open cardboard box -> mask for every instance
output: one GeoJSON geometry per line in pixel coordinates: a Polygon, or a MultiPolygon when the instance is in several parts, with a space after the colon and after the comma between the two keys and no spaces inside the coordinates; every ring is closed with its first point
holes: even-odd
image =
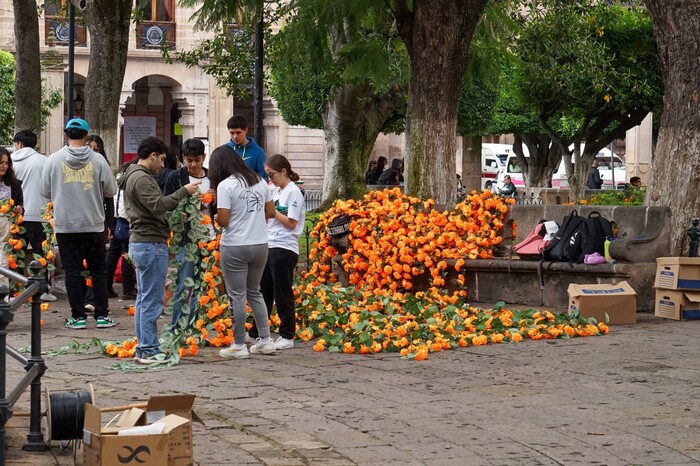
{"type": "Polygon", "coordinates": [[[586,317],[593,317],[599,322],[605,322],[606,313],[609,319],[608,324],[636,324],[636,291],[625,281],[615,284],[570,284],[568,288],[569,310],[570,315],[578,311],[578,315],[586,317]]]}
{"type": "Polygon", "coordinates": [[[192,410],[194,395],[152,396],[143,410],[143,405],[125,407],[121,410],[113,408],[98,408],[90,404],[85,404],[84,443],[84,465],[89,466],[138,465],[189,466],[193,464],[192,431],[192,420],[202,422],[192,410]],[[144,433],[137,435],[123,435],[127,429],[139,426],[152,426],[157,422],[165,425],[162,433],[144,433]],[[103,423],[103,413],[121,412],[107,423],[103,423]]]}
{"type": "Polygon", "coordinates": [[[655,296],[655,316],[675,320],[689,320],[700,319],[700,291],[689,291],[661,289],[656,289],[655,296]]]}
{"type": "Polygon", "coordinates": [[[676,289],[695,290],[700,289],[700,258],[680,257],[662,257],[657,259],[657,265],[654,288],[658,288],[676,290],[676,289]]]}

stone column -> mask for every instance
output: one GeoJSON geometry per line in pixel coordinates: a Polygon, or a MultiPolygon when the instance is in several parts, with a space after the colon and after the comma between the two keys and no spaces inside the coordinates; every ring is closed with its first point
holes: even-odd
{"type": "Polygon", "coordinates": [[[641,124],[627,131],[626,136],[626,152],[625,157],[627,176],[627,180],[634,176],[638,176],[641,178],[643,185],[647,184],[651,170],[652,150],[653,114],[649,113],[641,124]]]}

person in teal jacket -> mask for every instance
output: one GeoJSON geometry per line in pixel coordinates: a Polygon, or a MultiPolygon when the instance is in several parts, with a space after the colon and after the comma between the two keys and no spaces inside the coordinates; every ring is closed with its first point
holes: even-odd
{"type": "Polygon", "coordinates": [[[227,123],[227,127],[231,136],[231,140],[226,145],[232,148],[242,159],[247,166],[267,182],[269,181],[264,167],[266,158],[265,152],[255,141],[252,137],[247,136],[248,130],[247,121],[245,117],[237,115],[230,118],[227,123]]]}

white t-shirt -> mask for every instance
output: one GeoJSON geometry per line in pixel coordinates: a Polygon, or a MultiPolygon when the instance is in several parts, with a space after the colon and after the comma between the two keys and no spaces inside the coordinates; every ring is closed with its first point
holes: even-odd
{"type": "Polygon", "coordinates": [[[272,196],[277,205],[284,206],[288,208],[287,216],[291,219],[296,220],[297,224],[294,229],[290,229],[285,226],[274,218],[269,220],[267,227],[268,244],[270,248],[283,248],[299,254],[299,246],[298,242],[304,228],[305,216],[305,204],[304,197],[299,188],[294,182],[289,182],[283,190],[276,186],[272,185],[272,196]]]}
{"type": "MultiPolygon", "coordinates": [[[[211,183],[209,179],[205,176],[200,178],[190,175],[189,178],[190,183],[201,182],[201,183],[198,187],[198,193],[204,194],[208,192],[211,187],[211,183]]],[[[213,223],[209,223],[207,226],[209,233],[209,239],[212,240],[216,237],[214,229],[213,223]]],[[[209,210],[208,208],[209,204],[204,204],[204,213],[208,214],[209,210]]]]}
{"type": "Polygon", "coordinates": [[[219,184],[217,188],[217,208],[230,210],[229,224],[224,226],[224,231],[221,238],[221,244],[227,246],[267,244],[265,211],[264,204],[272,200],[265,181],[261,180],[252,187],[247,187],[244,180],[234,176],[230,176],[219,184]]]}

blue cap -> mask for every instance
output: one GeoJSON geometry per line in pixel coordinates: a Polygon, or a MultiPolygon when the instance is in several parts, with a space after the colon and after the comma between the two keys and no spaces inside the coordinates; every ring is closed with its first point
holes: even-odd
{"type": "Polygon", "coordinates": [[[89,132],[89,127],[88,123],[84,120],[79,118],[76,118],[69,120],[66,125],[65,129],[80,129],[89,132]]]}

